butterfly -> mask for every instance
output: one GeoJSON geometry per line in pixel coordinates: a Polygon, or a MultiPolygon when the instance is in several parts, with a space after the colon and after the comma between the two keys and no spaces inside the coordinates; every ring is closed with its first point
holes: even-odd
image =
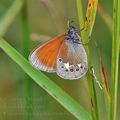
{"type": "Polygon", "coordinates": [[[50,40],[42,45],[38,47],[30,54],[29,59],[30,63],[36,68],[42,70],[40,71],[52,72],[56,72],[58,76],[59,76],[64,79],[75,80],[73,79],[78,79],[85,75],[88,69],[87,56],[84,48],[82,42],[78,29],[72,25],[69,25],[69,27],[66,33],[59,35],[50,40]]]}

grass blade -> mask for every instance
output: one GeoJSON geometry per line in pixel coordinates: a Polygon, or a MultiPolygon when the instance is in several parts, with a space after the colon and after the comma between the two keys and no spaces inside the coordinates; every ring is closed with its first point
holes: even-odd
{"type": "MultiPolygon", "coordinates": [[[[21,24],[22,22],[21,27],[22,27],[23,43],[23,54],[26,59],[28,58],[30,51],[30,35],[28,22],[27,7],[27,2],[28,1],[24,0],[24,3],[23,8],[21,12],[21,24]]],[[[25,104],[25,111],[27,115],[24,116],[24,119],[27,120],[32,120],[33,118],[33,108],[31,107],[27,107],[29,106],[33,106],[33,97],[32,90],[33,92],[32,86],[32,82],[33,82],[30,77],[25,74],[24,73],[23,79],[25,80],[24,87],[24,94],[23,92],[25,100],[24,106],[25,104]],[[27,114],[31,113],[30,114],[30,115],[27,114]]]]}
{"type": "Polygon", "coordinates": [[[0,36],[4,36],[4,34],[5,34],[9,27],[15,19],[15,18],[20,11],[23,5],[23,1],[21,0],[15,0],[11,6],[7,11],[6,13],[0,21],[0,36]]]}
{"type": "Polygon", "coordinates": [[[95,22],[96,15],[97,11],[98,0],[89,0],[88,3],[86,14],[85,23],[86,27],[87,31],[86,29],[88,36],[87,34],[88,37],[91,36],[93,27],[95,22]]]}
{"type": "Polygon", "coordinates": [[[28,61],[20,54],[11,46],[7,43],[4,39],[0,38],[0,48],[2,48],[3,52],[4,50],[7,55],[8,55],[22,68],[26,74],[27,74],[40,86],[45,90],[54,98],[64,107],[78,119],[83,120],[91,120],[91,115],[85,110],[71,97],[66,93],[59,87],[46,76],[39,71],[32,67],[28,61]]]}
{"type": "MultiPolygon", "coordinates": [[[[93,27],[95,21],[97,8],[98,0],[89,0],[88,3],[86,14],[85,22],[83,22],[83,15],[81,18],[82,13],[79,11],[83,9],[80,9],[81,5],[79,0],[76,2],[77,6],[79,19],[80,25],[84,24],[83,27],[84,25],[85,29],[82,33],[82,35],[83,43],[87,43],[89,38],[91,35],[93,27]]],[[[88,63],[89,69],[87,74],[87,78],[90,91],[91,97],[91,106],[92,116],[94,120],[99,120],[98,113],[97,99],[96,96],[95,86],[93,78],[91,74],[91,69],[90,71],[91,65],[90,52],[88,46],[85,46],[86,51],[88,59],[88,63]]]]}
{"type": "Polygon", "coordinates": [[[78,14],[79,22],[80,26],[80,30],[82,28],[84,28],[84,18],[83,11],[82,0],[77,0],[76,2],[78,14]]]}
{"type": "Polygon", "coordinates": [[[101,17],[107,26],[110,31],[111,33],[112,31],[112,18],[111,17],[102,5],[102,4],[99,3],[98,8],[98,12],[101,17]]]}
{"type": "Polygon", "coordinates": [[[118,75],[119,68],[118,70],[119,66],[119,57],[120,41],[120,16],[119,18],[120,12],[120,1],[118,0],[114,0],[113,11],[113,32],[112,47],[112,59],[111,63],[112,61],[111,65],[112,69],[111,67],[111,85],[112,103],[111,108],[112,120],[116,120],[117,119],[116,115],[117,117],[117,98],[118,82],[118,77],[119,73],[118,75]]]}
{"type": "Polygon", "coordinates": [[[111,102],[111,97],[109,88],[108,81],[107,73],[103,64],[102,59],[101,57],[100,64],[100,71],[102,83],[103,91],[104,96],[105,100],[106,109],[107,115],[107,120],[110,120],[110,113],[111,115],[110,111],[111,107],[110,108],[111,102]]]}

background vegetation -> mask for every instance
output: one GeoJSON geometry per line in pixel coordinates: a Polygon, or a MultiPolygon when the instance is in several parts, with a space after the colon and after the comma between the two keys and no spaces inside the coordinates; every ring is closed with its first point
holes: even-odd
{"type": "MultiPolygon", "coordinates": [[[[30,52],[36,45],[41,44],[45,41],[61,33],[64,33],[67,29],[67,20],[73,20],[76,27],[79,29],[78,8],[75,0],[30,0],[24,3],[24,6],[20,1],[19,6],[16,1],[16,3],[10,11],[9,10],[14,1],[12,0],[0,0],[0,34],[9,43],[21,54],[27,59],[30,52]],[[10,12],[16,14],[15,17],[11,17],[11,15],[5,19],[4,16],[10,12]],[[5,27],[5,20],[7,20],[7,24],[5,27]],[[12,24],[8,22],[13,21],[12,24]]],[[[36,83],[24,73],[20,67],[0,49],[0,119],[5,120],[19,120],[23,119],[27,120],[62,120],[76,120],[76,118],[63,107],[36,83]]],[[[94,27],[92,33],[91,39],[88,45],[90,49],[91,59],[91,63],[95,70],[96,75],[101,84],[103,79],[105,79],[106,75],[101,78],[101,74],[103,75],[103,68],[101,73],[100,64],[102,67],[101,58],[105,69],[105,74],[107,74],[109,87],[111,82],[111,60],[113,61],[115,58],[111,59],[112,55],[112,46],[113,48],[112,39],[112,19],[113,5],[112,0],[106,1],[99,0],[99,2],[97,14],[94,27]],[[95,40],[97,43],[98,49],[95,44],[95,40]]],[[[67,81],[60,78],[55,74],[51,74],[42,72],[47,76],[55,83],[59,86],[65,91],[83,107],[86,111],[91,112],[91,98],[90,91],[86,76],[80,80],[72,81],[67,81]]],[[[97,100],[97,106],[99,115],[97,119],[104,120],[110,119],[110,114],[108,108],[110,108],[108,101],[110,101],[109,95],[107,93],[107,97],[104,97],[108,91],[104,89],[101,90],[97,83],[94,81],[97,100]]],[[[88,0],[83,0],[83,12],[85,17],[88,0]]],[[[117,120],[119,120],[120,116],[118,113],[120,112],[119,105],[119,101],[117,107],[117,120]]],[[[118,91],[118,102],[119,100],[120,96],[118,91]]],[[[111,110],[111,115],[113,112],[111,110]]],[[[114,73],[113,78],[114,80],[114,73]]],[[[51,96],[55,97],[54,95],[51,96]]],[[[103,85],[104,88],[104,82],[103,85]]]]}

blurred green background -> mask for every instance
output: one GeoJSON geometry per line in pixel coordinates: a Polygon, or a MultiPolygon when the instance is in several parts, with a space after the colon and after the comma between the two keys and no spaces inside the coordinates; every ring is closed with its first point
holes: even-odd
{"type": "MultiPolygon", "coordinates": [[[[24,72],[0,49],[0,120],[20,120],[24,119],[35,120],[76,120],[76,118],[74,117],[41,88],[35,83],[30,79],[31,89],[30,94],[26,94],[26,88],[25,82],[27,78],[24,72]],[[29,104],[26,106],[26,98],[29,104]]],[[[30,44],[31,52],[36,45],[40,44],[45,41],[50,37],[51,38],[59,34],[64,33],[67,29],[67,20],[73,20],[76,27],[79,28],[77,12],[76,4],[76,0],[27,0],[27,13],[30,35],[31,35],[30,44]]],[[[112,34],[106,24],[98,13],[97,14],[94,29],[93,28],[92,38],[89,44],[93,67],[94,65],[96,75],[99,81],[100,79],[100,74],[99,69],[100,57],[97,49],[94,43],[95,39],[100,49],[103,62],[107,71],[109,80],[110,80],[111,56],[111,46],[112,34]]],[[[68,93],[86,109],[90,112],[90,104],[88,90],[87,82],[85,77],[80,80],[72,81],[67,81],[60,78],[55,74],[44,73],[68,93]]],[[[21,13],[16,18],[14,22],[8,30],[4,38],[15,48],[23,55],[23,40],[21,20],[21,13]]],[[[102,91],[96,83],[97,98],[98,102],[100,120],[106,120],[106,115],[104,102],[103,95],[102,91]]],[[[0,0],[0,20],[4,15],[13,2],[13,0],[0,0]]],[[[111,17],[112,15],[112,0],[107,1],[103,0],[99,1],[111,17]]],[[[85,14],[87,4],[87,0],[83,0],[84,8],[84,12],[85,14]]],[[[118,120],[120,117],[118,115],[118,120]]],[[[120,100],[120,94],[119,97],[120,100]]],[[[120,110],[117,111],[120,112],[120,110]]]]}

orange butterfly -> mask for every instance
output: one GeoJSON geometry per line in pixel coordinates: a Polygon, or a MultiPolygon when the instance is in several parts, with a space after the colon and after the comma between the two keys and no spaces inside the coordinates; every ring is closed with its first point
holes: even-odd
{"type": "Polygon", "coordinates": [[[56,72],[58,76],[59,76],[64,79],[69,79],[69,80],[81,78],[86,73],[88,68],[86,52],[85,51],[81,41],[81,38],[78,31],[74,26],[70,25],[69,26],[68,31],[64,34],[58,36],[52,39],[44,44],[40,46],[31,53],[29,59],[31,64],[35,67],[43,71],[50,72],[56,72]]]}

